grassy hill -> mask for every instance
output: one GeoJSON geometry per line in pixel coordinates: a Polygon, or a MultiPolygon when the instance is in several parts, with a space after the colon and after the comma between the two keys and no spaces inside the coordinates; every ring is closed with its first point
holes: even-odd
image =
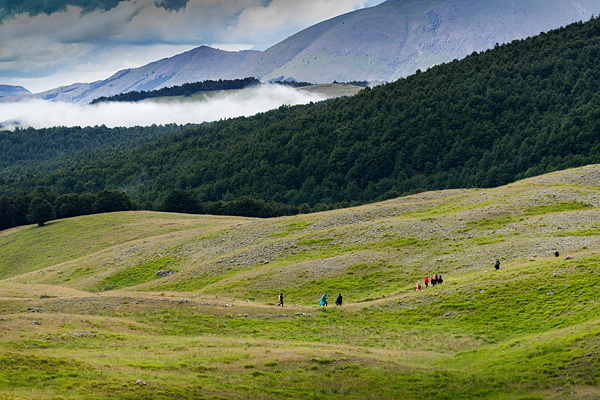
{"type": "Polygon", "coordinates": [[[560,397],[595,400],[600,394],[599,351],[600,320],[595,281],[600,269],[599,238],[600,166],[594,165],[532,178],[498,188],[428,192],[365,206],[285,218],[263,219],[224,218],[141,212],[105,214],[51,222],[43,229],[32,226],[1,232],[0,241],[0,397],[10,399],[225,399],[246,398],[269,399],[540,399],[560,397]],[[415,292],[415,282],[435,273],[444,275],[444,284],[415,292]],[[324,292],[330,297],[327,309],[316,306],[324,292]],[[336,308],[333,304],[338,292],[344,295],[344,306],[336,308]],[[276,307],[278,293],[284,291],[286,307],[276,307]],[[175,274],[158,279],[157,270],[173,270],[175,274]],[[501,260],[500,270],[494,270],[494,260],[501,260]]]}

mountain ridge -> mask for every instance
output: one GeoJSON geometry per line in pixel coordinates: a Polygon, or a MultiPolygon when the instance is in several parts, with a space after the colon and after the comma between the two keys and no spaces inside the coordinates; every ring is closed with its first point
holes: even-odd
{"type": "Polygon", "coordinates": [[[4,97],[8,97],[15,96],[31,94],[31,92],[25,88],[21,86],[7,85],[0,85],[0,98],[4,97]]]}
{"type": "Polygon", "coordinates": [[[344,14],[309,27],[261,52],[252,50],[229,52],[202,46],[172,57],[154,62],[138,68],[120,71],[103,81],[75,84],[41,93],[32,97],[54,100],[88,103],[97,97],[114,95],[130,90],[150,90],[197,81],[254,77],[264,81],[281,77],[316,83],[325,83],[335,81],[392,81],[438,64],[464,58],[469,54],[489,49],[497,43],[504,43],[531,36],[575,22],[588,20],[593,14],[600,14],[600,4],[592,0],[582,0],[566,3],[560,0],[546,1],[543,5],[535,0],[527,0],[517,3],[510,0],[502,0],[492,3],[484,3],[474,0],[438,0],[429,2],[389,0],[376,6],[344,14]]]}

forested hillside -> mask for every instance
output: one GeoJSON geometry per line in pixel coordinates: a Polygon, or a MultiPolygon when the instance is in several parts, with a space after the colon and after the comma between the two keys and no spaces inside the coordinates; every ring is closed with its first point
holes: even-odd
{"type": "Polygon", "coordinates": [[[202,92],[243,89],[255,85],[261,85],[258,79],[249,77],[244,79],[226,80],[208,80],[200,82],[190,83],[149,91],[133,91],[107,97],[100,97],[92,101],[90,104],[94,104],[102,102],[135,102],[144,100],[149,98],[183,96],[189,96],[195,93],[202,92]]]}
{"type": "Polygon", "coordinates": [[[83,128],[77,127],[71,128],[61,127],[42,129],[17,129],[13,131],[0,131],[0,185],[4,185],[7,178],[28,173],[30,166],[45,162],[46,168],[62,168],[75,162],[87,162],[114,154],[115,150],[128,151],[144,143],[155,140],[163,135],[168,135],[183,131],[185,127],[173,124],[165,126],[158,126],[110,129],[105,126],[100,126],[83,128]]]}
{"type": "Polygon", "coordinates": [[[422,72],[388,85],[362,91],[356,96],[303,106],[285,107],[250,118],[239,118],[188,129],[134,149],[88,162],[79,158],[64,158],[59,167],[43,162],[25,174],[5,180],[0,193],[9,195],[43,186],[60,194],[85,191],[96,192],[106,189],[124,189],[134,201],[158,208],[174,189],[184,190],[191,200],[201,202],[238,199],[244,197],[297,206],[306,203],[314,209],[342,206],[354,202],[365,202],[415,191],[459,187],[490,187],[546,172],[600,161],[600,18],[586,23],[579,23],[535,37],[506,45],[422,72]]]}

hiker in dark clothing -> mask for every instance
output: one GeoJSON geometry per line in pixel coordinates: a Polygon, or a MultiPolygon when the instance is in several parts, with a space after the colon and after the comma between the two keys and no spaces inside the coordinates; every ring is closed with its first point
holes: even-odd
{"type": "Polygon", "coordinates": [[[560,255],[558,251],[555,251],[554,253],[555,257],[559,257],[559,255],[560,255]]]}
{"type": "Polygon", "coordinates": [[[442,284],[443,282],[442,276],[440,275],[438,275],[437,278],[437,282],[438,284],[442,284]]]}
{"type": "Polygon", "coordinates": [[[279,302],[278,306],[282,306],[283,308],[284,304],[284,298],[283,293],[280,293],[279,298],[279,302]]]}
{"type": "Polygon", "coordinates": [[[341,293],[339,293],[335,303],[337,306],[341,306],[342,304],[342,297],[341,293]]]}
{"type": "Polygon", "coordinates": [[[437,284],[437,276],[438,275],[434,274],[431,279],[431,283],[433,287],[434,286],[437,284]]]}
{"type": "Polygon", "coordinates": [[[500,262],[501,261],[497,260],[495,262],[495,269],[498,270],[499,270],[500,266],[500,262]]]}

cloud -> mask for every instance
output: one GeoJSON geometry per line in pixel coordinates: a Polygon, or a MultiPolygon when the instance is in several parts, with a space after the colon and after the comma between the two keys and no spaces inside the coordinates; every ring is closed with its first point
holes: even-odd
{"type": "MultiPolygon", "coordinates": [[[[202,45],[211,44],[221,47],[255,48],[264,49],[313,24],[340,14],[379,3],[384,0],[123,0],[98,0],[94,2],[78,2],[96,6],[85,8],[73,4],[75,0],[61,2],[57,0],[52,2],[52,13],[31,13],[22,8],[23,12],[4,19],[0,26],[0,83],[18,84],[20,78],[48,77],[48,83],[29,90],[39,91],[76,82],[79,72],[87,72],[111,70],[110,74],[132,65],[118,65],[117,60],[127,59],[136,66],[168,56],[202,45]],[[74,71],[73,77],[70,81],[60,80],[55,75],[59,72],[74,71]],[[135,53],[137,58],[133,59],[130,53],[135,53]],[[157,46],[161,46],[161,51],[156,51],[157,46]]],[[[0,5],[0,16],[3,10],[0,5]]]]}
{"type": "Polygon", "coordinates": [[[242,116],[249,116],[285,105],[294,105],[323,100],[324,96],[312,94],[280,85],[261,85],[263,86],[232,92],[222,92],[206,101],[179,102],[174,101],[166,102],[146,101],[137,103],[101,103],[94,105],[77,105],[69,103],[60,103],[38,100],[19,103],[1,103],[0,122],[7,129],[15,126],[40,128],[58,126],[88,126],[105,125],[109,127],[124,126],[148,126],[154,124],[178,123],[178,124],[207,122],[242,116]]]}
{"type": "MultiPolygon", "coordinates": [[[[281,35],[285,35],[291,29],[295,33],[302,29],[335,16],[369,6],[374,1],[354,0],[310,0],[306,1],[288,0],[272,0],[266,5],[255,5],[244,9],[237,19],[236,24],[230,27],[229,31],[235,37],[247,37],[255,32],[267,31],[272,32],[277,32],[281,35]]],[[[260,40],[259,36],[254,40],[260,40]]]]}

